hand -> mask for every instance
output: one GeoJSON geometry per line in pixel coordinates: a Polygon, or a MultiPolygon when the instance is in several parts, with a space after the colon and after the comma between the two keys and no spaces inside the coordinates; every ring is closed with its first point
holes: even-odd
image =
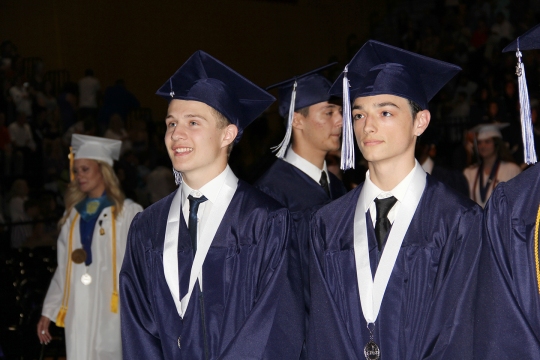
{"type": "Polygon", "coordinates": [[[52,339],[52,338],[49,332],[50,319],[45,316],[42,316],[39,321],[37,325],[37,334],[41,344],[48,344],[52,339]]]}

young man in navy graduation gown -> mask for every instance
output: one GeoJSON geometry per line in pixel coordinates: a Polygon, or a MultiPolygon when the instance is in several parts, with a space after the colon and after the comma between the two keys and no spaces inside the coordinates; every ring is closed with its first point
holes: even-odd
{"type": "Polygon", "coordinates": [[[288,208],[293,213],[305,210],[314,206],[325,204],[345,194],[346,190],[341,181],[333,174],[327,170],[325,158],[328,153],[339,149],[342,125],[341,105],[334,102],[328,92],[332,84],[319,72],[336,64],[331,64],[267,88],[279,87],[279,114],[288,121],[285,138],[277,148],[277,159],[269,169],[254,185],[288,208]]]}
{"type": "Polygon", "coordinates": [[[180,184],[179,189],[139,214],[132,223],[128,240],[128,248],[120,276],[123,354],[126,359],[298,359],[302,342],[303,324],[300,299],[289,282],[286,249],[292,233],[289,212],[271,198],[237,178],[227,164],[228,153],[244,128],[275,100],[272,96],[206,53],[198,50],[156,93],[170,100],[166,120],[165,142],[180,184]]]}
{"type": "Polygon", "coordinates": [[[331,94],[344,94],[343,160],[345,169],[354,164],[353,132],[369,168],[364,183],[344,196],[320,209],[312,217],[310,272],[311,304],[308,333],[308,353],[311,359],[471,359],[473,319],[472,306],[480,247],[482,209],[470,200],[458,194],[425,172],[414,158],[415,141],[430,123],[428,102],[460,69],[456,66],[419,55],[375,41],[368,41],[358,52],[332,87],[331,94]],[[352,120],[349,110],[352,102],[352,120]]]}
{"type": "MultiPolygon", "coordinates": [[[[475,357],[479,359],[536,359],[540,357],[540,283],[539,240],[538,234],[540,223],[540,167],[537,163],[509,181],[501,183],[496,187],[487,204],[484,213],[486,230],[479,269],[478,295],[476,302],[475,357]]],[[[524,149],[528,149],[524,158],[529,163],[536,163],[532,132],[527,129],[528,124],[532,130],[528,97],[525,91],[520,91],[520,96],[523,132],[525,140],[524,149]]],[[[509,44],[502,52],[540,49],[540,25],[537,25],[509,44]]],[[[522,69],[519,81],[527,88],[522,59],[518,64],[522,69]]]]}

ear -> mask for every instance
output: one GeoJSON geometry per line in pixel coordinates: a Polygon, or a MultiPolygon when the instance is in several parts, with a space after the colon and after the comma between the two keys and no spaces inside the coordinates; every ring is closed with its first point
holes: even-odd
{"type": "Polygon", "coordinates": [[[297,112],[294,112],[293,117],[292,123],[292,127],[296,129],[302,130],[303,128],[305,117],[301,114],[297,112]]]}
{"type": "Polygon", "coordinates": [[[224,129],[222,143],[222,147],[228,147],[236,138],[238,134],[238,130],[237,126],[233,124],[230,124],[224,129]]]}
{"type": "Polygon", "coordinates": [[[415,120],[414,121],[414,127],[413,131],[415,136],[420,136],[427,128],[430,122],[431,115],[430,114],[429,110],[421,110],[423,111],[418,112],[415,120]]]}

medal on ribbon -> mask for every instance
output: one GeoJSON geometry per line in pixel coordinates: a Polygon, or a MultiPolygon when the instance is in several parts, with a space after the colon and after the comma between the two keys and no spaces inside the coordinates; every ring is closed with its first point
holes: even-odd
{"type": "Polygon", "coordinates": [[[369,323],[368,322],[367,327],[370,333],[370,341],[365,345],[364,349],[364,353],[366,360],[379,360],[380,358],[380,351],[379,347],[374,341],[373,329],[375,325],[373,323],[369,323]],[[372,325],[372,327],[369,326],[372,325]]]}
{"type": "Polygon", "coordinates": [[[75,249],[71,254],[71,258],[74,263],[79,264],[84,263],[87,257],[87,254],[85,250],[81,248],[77,249],[75,249]]]}

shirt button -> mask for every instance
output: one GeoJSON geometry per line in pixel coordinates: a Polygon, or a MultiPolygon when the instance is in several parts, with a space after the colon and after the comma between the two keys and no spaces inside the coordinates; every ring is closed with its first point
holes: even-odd
{"type": "Polygon", "coordinates": [[[202,195],[200,191],[195,191],[194,194],[195,197],[201,197],[202,195]]]}

